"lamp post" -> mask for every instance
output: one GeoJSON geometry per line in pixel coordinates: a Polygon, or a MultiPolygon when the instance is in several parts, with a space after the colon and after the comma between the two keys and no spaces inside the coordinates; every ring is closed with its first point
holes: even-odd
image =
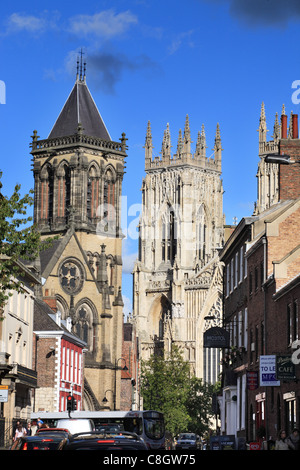
{"type": "Polygon", "coordinates": [[[106,393],[110,391],[113,395],[113,409],[116,410],[116,403],[117,385],[117,377],[118,363],[120,360],[124,360],[125,362],[125,366],[120,369],[125,371],[129,369],[128,368],[126,365],[126,360],[122,357],[118,359],[115,359],[115,365],[114,369],[115,373],[114,378],[114,390],[109,389],[105,391],[105,395],[102,401],[103,403],[107,403],[108,401],[106,397],[106,393]]]}
{"type": "Polygon", "coordinates": [[[114,411],[116,408],[116,397],[114,391],[110,389],[107,389],[105,392],[105,393],[104,397],[102,401],[103,403],[107,403],[108,401],[107,397],[106,399],[106,394],[107,392],[111,392],[113,395],[114,411]]]}

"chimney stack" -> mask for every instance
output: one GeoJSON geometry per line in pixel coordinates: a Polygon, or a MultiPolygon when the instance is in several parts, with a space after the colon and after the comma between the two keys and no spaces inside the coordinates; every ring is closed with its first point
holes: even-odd
{"type": "Polygon", "coordinates": [[[298,139],[298,116],[297,114],[293,114],[292,117],[292,138],[294,139],[298,139]]]}
{"type": "Polygon", "coordinates": [[[283,114],[281,116],[281,138],[283,139],[287,139],[287,115],[283,114]]]}

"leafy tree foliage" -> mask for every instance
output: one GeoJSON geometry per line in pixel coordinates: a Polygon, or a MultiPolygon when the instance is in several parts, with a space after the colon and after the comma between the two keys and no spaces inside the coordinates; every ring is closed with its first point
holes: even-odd
{"type": "Polygon", "coordinates": [[[166,357],[159,355],[152,355],[148,361],[143,361],[141,367],[141,393],[143,397],[144,409],[153,409],[163,412],[167,431],[171,433],[173,437],[181,432],[188,431],[203,435],[209,428],[210,423],[209,421],[212,416],[212,395],[215,388],[208,384],[203,384],[202,380],[190,376],[190,367],[188,362],[184,360],[178,347],[173,346],[171,353],[166,357]]]}

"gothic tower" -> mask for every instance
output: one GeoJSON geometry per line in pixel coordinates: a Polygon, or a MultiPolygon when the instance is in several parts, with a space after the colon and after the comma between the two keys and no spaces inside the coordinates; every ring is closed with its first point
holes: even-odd
{"type": "MultiPolygon", "coordinates": [[[[56,236],[50,248],[40,252],[40,268],[44,282],[40,296],[55,309],[60,311],[63,319],[71,318],[74,332],[87,343],[84,368],[85,386],[84,409],[102,409],[102,401],[107,391],[108,408],[120,407],[120,379],[123,314],[123,305],[121,291],[122,263],[122,235],[120,231],[120,202],[126,152],[126,139],[123,133],[119,143],[112,140],[87,86],[85,72],[81,64],[77,74],[76,81],[48,137],[42,141],[34,130],[31,144],[32,148],[35,198],[34,209],[34,221],[43,237],[56,236]]],[[[65,378],[65,389],[71,388],[76,396],[76,385],[71,378],[65,378]]],[[[64,410],[64,404],[58,404],[57,411],[64,410]]],[[[72,361],[66,355],[63,360],[72,361]]],[[[67,354],[67,350],[60,353],[67,354]]]]}
{"type": "Polygon", "coordinates": [[[186,116],[184,132],[179,131],[176,154],[172,155],[170,129],[168,124],[162,141],[161,158],[157,156],[153,158],[153,147],[150,123],[148,123],[145,146],[145,168],[146,174],[142,186],[142,203],[143,211],[139,226],[139,253],[133,274],[133,316],[139,338],[142,359],[147,359],[154,353],[168,351],[173,343],[181,347],[185,358],[190,362],[192,373],[211,382],[217,380],[219,361],[214,352],[203,349],[203,333],[211,324],[204,317],[213,317],[215,323],[220,324],[222,316],[222,271],[218,257],[218,249],[222,247],[224,238],[223,193],[222,182],[220,178],[222,153],[219,125],[217,127],[212,157],[206,157],[206,139],[204,125],[198,135],[194,154],[191,149],[192,143],[188,116],[186,116]]]}

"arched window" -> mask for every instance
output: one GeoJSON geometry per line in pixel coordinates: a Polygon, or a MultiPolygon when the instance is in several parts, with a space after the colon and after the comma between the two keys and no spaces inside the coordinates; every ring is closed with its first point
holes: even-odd
{"type": "Polygon", "coordinates": [[[177,253],[177,223],[176,216],[173,210],[168,210],[167,214],[164,215],[162,219],[161,229],[162,231],[162,261],[168,261],[173,262],[177,253]]]}
{"type": "Polygon", "coordinates": [[[89,321],[86,309],[83,306],[79,311],[79,318],[76,325],[76,332],[79,337],[88,344],[88,335],[89,325],[89,321]]]}
{"type": "Polygon", "coordinates": [[[207,224],[205,215],[205,211],[203,206],[202,204],[198,212],[197,219],[197,232],[198,258],[201,259],[205,259],[205,257],[207,253],[207,224]]]}
{"type": "Polygon", "coordinates": [[[41,171],[41,218],[47,221],[51,221],[53,216],[53,172],[51,167],[48,165],[41,171]]]}
{"type": "Polygon", "coordinates": [[[70,187],[71,189],[70,180],[70,171],[69,166],[64,162],[59,168],[57,172],[57,179],[58,177],[57,186],[57,217],[66,217],[67,213],[67,210],[70,205],[70,187]]]}
{"type": "Polygon", "coordinates": [[[113,172],[110,168],[105,172],[104,185],[104,192],[103,196],[104,208],[104,217],[106,224],[106,230],[108,230],[111,224],[115,222],[115,206],[116,202],[115,185],[115,177],[113,172]]]}
{"type": "Polygon", "coordinates": [[[96,169],[95,166],[91,166],[88,173],[87,194],[87,215],[89,220],[94,219],[97,215],[97,209],[99,202],[99,174],[96,169]]]}
{"type": "Polygon", "coordinates": [[[76,318],[75,331],[79,338],[85,342],[86,342],[90,351],[94,348],[93,347],[90,331],[91,333],[92,326],[92,315],[90,307],[85,303],[80,305],[77,312],[76,318]]]}

